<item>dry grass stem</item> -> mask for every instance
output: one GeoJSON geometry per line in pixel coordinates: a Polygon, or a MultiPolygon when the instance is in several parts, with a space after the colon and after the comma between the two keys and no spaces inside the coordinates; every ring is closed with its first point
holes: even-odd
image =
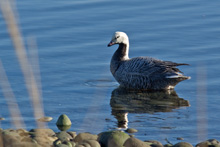
{"type": "Polygon", "coordinates": [[[0,81],[1,88],[3,92],[3,94],[5,98],[10,111],[10,113],[12,120],[12,125],[14,125],[16,129],[17,128],[24,128],[25,126],[23,121],[22,118],[19,108],[14,95],[9,82],[3,66],[0,60],[0,79],[1,83],[0,81]]]}
{"type": "MultiPolygon", "coordinates": [[[[20,66],[24,76],[27,89],[33,105],[34,111],[34,115],[36,119],[41,117],[44,116],[44,113],[41,101],[41,97],[34,74],[27,56],[26,50],[23,42],[24,42],[21,34],[18,27],[14,12],[13,11],[11,7],[11,4],[9,0],[0,0],[0,4],[3,16],[7,25],[8,30],[12,40],[15,50],[20,66]]],[[[37,122],[38,127],[42,128],[43,127],[44,127],[43,123],[37,122]]]]}

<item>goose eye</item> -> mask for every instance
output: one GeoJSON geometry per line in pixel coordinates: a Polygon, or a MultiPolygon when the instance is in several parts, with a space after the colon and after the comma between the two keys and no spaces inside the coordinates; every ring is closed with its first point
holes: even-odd
{"type": "Polygon", "coordinates": [[[121,36],[116,36],[116,39],[120,37],[121,36]]]}

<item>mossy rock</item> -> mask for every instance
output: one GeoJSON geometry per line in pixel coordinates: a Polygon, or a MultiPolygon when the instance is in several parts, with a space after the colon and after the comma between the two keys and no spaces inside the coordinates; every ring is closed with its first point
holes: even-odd
{"type": "Polygon", "coordinates": [[[56,125],[63,126],[68,126],[72,124],[71,121],[67,115],[63,114],[61,115],[60,115],[56,123],[56,125]]]}
{"type": "Polygon", "coordinates": [[[190,143],[184,142],[180,142],[176,144],[172,147],[193,147],[190,143]]]}
{"type": "Polygon", "coordinates": [[[98,135],[98,139],[97,139],[101,145],[103,147],[123,147],[124,142],[129,138],[131,137],[127,134],[121,131],[115,130],[117,131],[111,131],[103,132],[99,134],[98,135]]]}
{"type": "Polygon", "coordinates": [[[71,126],[72,122],[71,124],[71,121],[67,115],[64,114],[60,115],[60,116],[57,121],[56,124],[59,130],[64,131],[68,130],[71,126]]]}
{"type": "Polygon", "coordinates": [[[220,142],[218,140],[214,139],[210,139],[208,140],[207,140],[203,142],[197,144],[196,147],[220,147],[220,142]]]}
{"type": "Polygon", "coordinates": [[[90,133],[79,133],[74,139],[74,141],[80,143],[85,140],[97,140],[98,136],[90,133]]]}
{"type": "Polygon", "coordinates": [[[125,147],[151,147],[151,146],[144,142],[136,138],[132,137],[128,139],[127,139],[123,145],[125,147]]]}

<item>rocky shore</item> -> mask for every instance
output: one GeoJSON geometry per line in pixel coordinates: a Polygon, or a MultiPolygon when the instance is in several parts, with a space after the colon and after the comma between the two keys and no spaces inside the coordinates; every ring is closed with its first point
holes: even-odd
{"type": "MultiPolygon", "coordinates": [[[[126,130],[125,132],[119,130],[115,130],[104,132],[97,134],[85,133],[81,133],[77,134],[76,132],[66,131],[71,127],[71,122],[66,115],[61,115],[58,120],[56,124],[61,131],[59,132],[55,132],[50,129],[33,129],[29,130],[21,129],[0,129],[0,147],[194,147],[190,143],[184,142],[180,142],[176,144],[172,144],[168,142],[168,143],[163,145],[159,141],[153,140],[147,140],[143,141],[138,139],[134,137],[133,133],[137,132],[137,130],[131,128],[126,130]]],[[[220,147],[220,142],[215,139],[210,139],[203,142],[197,144],[196,147],[220,147]]]]}
{"type": "MultiPolygon", "coordinates": [[[[180,142],[176,144],[172,145],[173,144],[167,144],[163,145],[159,142],[154,140],[142,141],[134,137],[133,137],[122,131],[117,130],[113,131],[103,132],[97,135],[88,133],[82,133],[76,134],[76,132],[66,131],[61,131],[56,133],[50,129],[32,129],[28,131],[24,129],[16,129],[18,130],[10,129],[0,129],[0,147],[164,147],[194,147],[190,143],[184,142],[180,142]]],[[[197,144],[196,147],[220,147],[220,143],[215,139],[211,139],[197,144]]]]}

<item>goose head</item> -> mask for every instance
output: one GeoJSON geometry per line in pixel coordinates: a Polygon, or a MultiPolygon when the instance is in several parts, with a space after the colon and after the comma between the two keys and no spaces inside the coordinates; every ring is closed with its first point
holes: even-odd
{"type": "Polygon", "coordinates": [[[124,44],[129,45],[129,40],[127,34],[123,32],[115,32],[112,37],[112,39],[108,45],[108,47],[109,47],[115,44],[124,44]]]}

